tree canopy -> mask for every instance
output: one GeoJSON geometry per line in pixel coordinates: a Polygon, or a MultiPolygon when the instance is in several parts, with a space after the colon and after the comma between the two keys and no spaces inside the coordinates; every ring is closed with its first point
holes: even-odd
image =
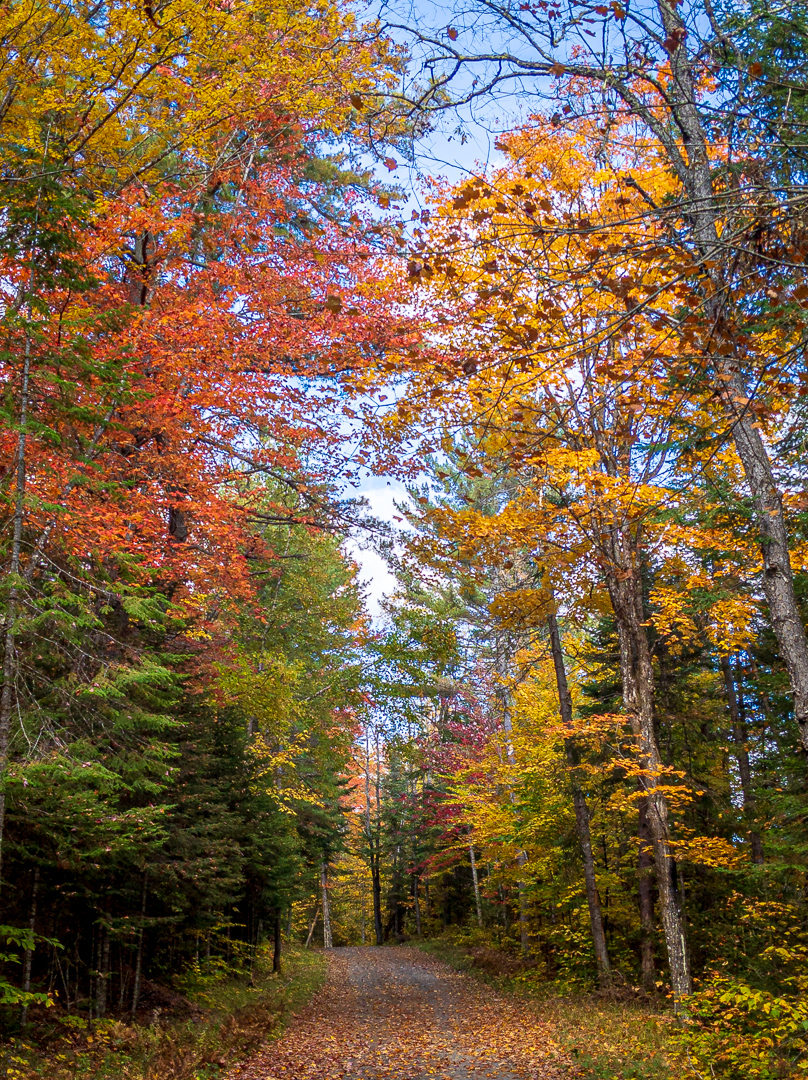
{"type": "Polygon", "coordinates": [[[2,1025],[12,1041],[57,1016],[137,1018],[147,986],[249,971],[266,940],[324,946],[397,942],[442,934],[506,953],[526,984],[669,997],[692,1068],[729,1078],[798,1076],[807,1066],[805,816],[808,729],[806,360],[806,7],[762,0],[627,3],[462,1],[429,19],[332,0],[306,6],[246,1],[77,4],[12,2],[0,13],[0,860],[2,1025]],[[423,140],[448,123],[454,139],[493,125],[495,155],[456,178],[420,175],[417,192],[392,185],[401,160],[418,168],[423,140]],[[385,554],[396,584],[372,621],[350,544],[360,538],[385,554]],[[375,521],[356,489],[368,474],[395,477],[407,487],[396,523],[375,521]]]}

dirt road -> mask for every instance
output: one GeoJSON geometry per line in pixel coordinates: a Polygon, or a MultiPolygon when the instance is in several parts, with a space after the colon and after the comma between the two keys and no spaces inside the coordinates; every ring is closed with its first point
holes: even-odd
{"type": "Polygon", "coordinates": [[[300,1011],[280,1039],[268,1043],[260,1053],[231,1073],[229,1080],[416,1080],[567,1080],[575,1074],[553,1043],[548,1029],[530,1008],[500,995],[413,948],[343,948],[330,951],[328,982],[305,1009],[300,1011]]]}

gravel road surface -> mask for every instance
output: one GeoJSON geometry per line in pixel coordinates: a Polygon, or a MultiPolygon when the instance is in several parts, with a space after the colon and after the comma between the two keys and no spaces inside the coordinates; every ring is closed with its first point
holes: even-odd
{"type": "Polygon", "coordinates": [[[294,1018],[280,1039],[268,1042],[257,1055],[230,1073],[230,1080],[483,1080],[568,1080],[576,1074],[552,1040],[550,1031],[531,1007],[497,993],[414,948],[367,948],[337,948],[328,952],[329,972],[325,986],[294,1018]]]}

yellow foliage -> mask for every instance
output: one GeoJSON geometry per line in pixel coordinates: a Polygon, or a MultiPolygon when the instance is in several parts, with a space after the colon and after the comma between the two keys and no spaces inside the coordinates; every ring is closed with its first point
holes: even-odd
{"type": "Polygon", "coordinates": [[[305,5],[273,0],[171,0],[158,4],[116,0],[103,4],[24,0],[5,5],[0,16],[1,70],[5,96],[1,121],[4,175],[8,178],[50,160],[68,183],[80,172],[98,194],[114,196],[125,185],[143,186],[160,177],[180,181],[218,171],[240,156],[246,164],[282,117],[291,117],[299,127],[345,133],[355,123],[356,111],[350,97],[379,88],[382,66],[391,59],[372,32],[361,29],[349,8],[331,0],[305,5]]]}
{"type": "Polygon", "coordinates": [[[297,772],[297,762],[309,743],[305,704],[300,699],[300,686],[303,672],[301,666],[281,656],[265,653],[250,660],[243,659],[225,668],[220,669],[217,689],[221,705],[237,708],[246,719],[250,739],[248,753],[253,763],[253,786],[272,795],[281,809],[291,812],[293,803],[301,801],[319,805],[319,801],[297,772]]]}

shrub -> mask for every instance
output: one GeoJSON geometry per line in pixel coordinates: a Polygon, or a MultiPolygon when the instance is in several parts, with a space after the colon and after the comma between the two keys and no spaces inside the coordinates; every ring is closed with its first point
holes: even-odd
{"type": "Polygon", "coordinates": [[[689,1000],[683,1029],[678,1037],[694,1071],[705,1080],[720,1076],[724,1080],[782,1080],[808,1075],[808,1003],[800,998],[779,996],[722,975],[715,975],[700,986],[689,1000]]]}

